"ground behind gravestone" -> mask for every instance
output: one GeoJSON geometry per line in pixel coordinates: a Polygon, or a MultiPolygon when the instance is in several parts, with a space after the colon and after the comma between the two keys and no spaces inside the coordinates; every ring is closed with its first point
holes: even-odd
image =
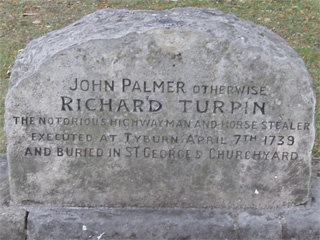
{"type": "Polygon", "coordinates": [[[320,110],[319,106],[320,92],[320,4],[319,0],[242,0],[238,1],[230,0],[138,0],[86,0],[82,1],[70,0],[61,1],[57,0],[40,1],[40,0],[21,1],[13,0],[1,0],[0,5],[0,122],[0,152],[6,152],[6,142],[3,129],[4,121],[4,103],[9,81],[10,75],[16,56],[25,46],[31,40],[51,31],[61,28],[77,20],[83,16],[102,8],[154,9],[158,10],[176,7],[204,7],[215,8],[242,18],[253,21],[258,24],[266,26],[287,40],[292,47],[302,56],[313,79],[317,98],[316,118],[317,120],[317,133],[314,150],[314,158],[320,158],[320,110]]]}

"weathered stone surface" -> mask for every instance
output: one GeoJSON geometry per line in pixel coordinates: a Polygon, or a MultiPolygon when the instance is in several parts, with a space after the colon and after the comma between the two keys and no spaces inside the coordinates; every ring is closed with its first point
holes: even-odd
{"type": "Polygon", "coordinates": [[[274,240],[278,239],[282,239],[282,226],[281,219],[278,214],[270,213],[254,213],[243,212],[238,215],[238,219],[237,219],[239,227],[238,230],[238,239],[248,240],[265,239],[270,239],[274,240]]]}
{"type": "Polygon", "coordinates": [[[38,207],[30,207],[27,227],[28,231],[28,239],[39,240],[44,240],[63,239],[67,240],[76,239],[98,239],[102,240],[109,239],[220,239],[245,240],[270,239],[274,240],[279,239],[319,239],[320,233],[319,213],[320,205],[320,181],[315,174],[312,183],[311,193],[313,199],[308,206],[302,206],[286,209],[279,209],[240,211],[229,209],[225,210],[175,209],[86,209],[80,208],[76,209],[60,208],[53,209],[38,207]]]}
{"type": "Polygon", "coordinates": [[[25,240],[26,233],[25,232],[26,211],[9,207],[1,207],[0,205],[0,239],[3,240],[25,240]]]}
{"type": "Polygon", "coordinates": [[[59,210],[48,209],[39,211],[35,210],[30,212],[28,223],[29,239],[36,239],[46,240],[57,239],[67,239],[65,240],[77,239],[178,239],[236,239],[233,223],[233,219],[231,215],[220,212],[183,210],[164,210],[128,209],[124,210],[116,209],[104,210],[82,209],[71,209],[63,211],[59,210]]]}
{"type": "Polygon", "coordinates": [[[284,218],[285,219],[283,229],[283,239],[320,239],[320,177],[318,176],[318,172],[320,169],[320,161],[314,161],[313,170],[313,177],[311,183],[311,192],[310,196],[311,200],[308,205],[304,207],[288,209],[285,211],[284,218]]]}
{"type": "Polygon", "coordinates": [[[8,164],[6,154],[0,154],[0,240],[25,240],[25,231],[26,211],[19,209],[14,208],[9,206],[10,200],[9,184],[8,175],[8,164]]]}
{"type": "Polygon", "coordinates": [[[10,164],[10,179],[12,198],[15,203],[35,203],[74,206],[189,207],[264,208],[297,205],[307,202],[310,186],[310,169],[311,153],[314,137],[314,110],[315,100],[311,85],[311,79],[301,59],[285,41],[264,27],[213,10],[187,8],[161,11],[102,10],[86,17],[68,27],[51,33],[30,43],[18,58],[12,74],[11,86],[6,103],[6,132],[8,140],[8,157],[10,164]]]}
{"type": "Polygon", "coordinates": [[[0,206],[7,206],[9,205],[10,197],[9,185],[8,168],[8,164],[6,154],[0,154],[0,206]]]}
{"type": "Polygon", "coordinates": [[[312,208],[311,210],[301,211],[295,209],[287,212],[286,217],[286,222],[284,234],[284,239],[319,239],[320,237],[320,211],[318,207],[318,209],[312,208]]]}

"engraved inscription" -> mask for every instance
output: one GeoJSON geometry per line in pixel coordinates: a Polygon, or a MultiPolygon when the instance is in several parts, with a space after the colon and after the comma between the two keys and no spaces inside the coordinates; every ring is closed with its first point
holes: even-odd
{"type": "Polygon", "coordinates": [[[215,120],[216,114],[236,115],[240,113],[251,116],[268,114],[267,109],[268,92],[266,86],[220,86],[194,85],[188,87],[186,83],[181,81],[134,81],[124,77],[121,81],[93,80],[78,80],[82,78],[75,78],[67,88],[72,92],[86,91],[91,92],[102,92],[107,97],[109,92],[117,91],[130,94],[135,92],[150,93],[155,93],[158,100],[90,98],[86,100],[67,96],[61,96],[61,107],[60,112],[85,111],[105,111],[126,112],[136,114],[128,118],[95,118],[67,118],[62,116],[13,116],[14,125],[29,125],[44,126],[87,127],[100,129],[107,127],[108,133],[94,135],[79,132],[75,133],[53,132],[31,132],[28,137],[33,143],[51,142],[55,143],[56,147],[27,147],[23,156],[87,157],[94,158],[110,157],[115,158],[126,158],[181,159],[190,158],[195,159],[206,158],[214,160],[277,160],[286,161],[299,159],[299,155],[294,149],[290,152],[290,147],[295,144],[294,132],[299,131],[310,131],[310,123],[295,121],[259,121],[246,119],[238,120],[215,120]],[[160,119],[148,116],[139,117],[139,113],[149,113],[172,111],[181,112],[183,118],[185,113],[202,114],[213,114],[211,120],[189,119],[188,117],[180,119],[160,119]],[[145,127],[151,129],[206,129],[210,131],[199,134],[140,134],[136,134],[135,128],[145,127]],[[167,93],[184,96],[189,90],[197,96],[201,95],[210,100],[186,100],[178,98],[176,102],[167,102],[160,96],[167,93]],[[228,101],[224,98],[220,100],[210,99],[213,95],[219,99],[223,95],[232,95],[239,97],[250,95],[258,97],[263,100],[237,101],[228,101]],[[286,150],[278,151],[253,150],[249,148],[253,143],[262,146],[286,146],[286,150]],[[228,130],[243,131],[242,134],[235,134],[227,135],[221,134],[221,130],[228,130]],[[76,144],[84,142],[86,147],[65,147],[61,144],[76,144]],[[292,135],[272,135],[273,131],[289,131],[292,135]],[[232,150],[232,146],[242,146],[246,150],[232,150]],[[120,127],[126,130],[121,134],[115,134],[120,127]],[[246,134],[246,130],[254,131],[256,135],[246,134]],[[122,147],[108,147],[108,144],[121,145],[122,147]],[[191,149],[181,149],[182,144],[191,149]],[[159,145],[157,149],[150,147],[155,144],[159,145]]]}

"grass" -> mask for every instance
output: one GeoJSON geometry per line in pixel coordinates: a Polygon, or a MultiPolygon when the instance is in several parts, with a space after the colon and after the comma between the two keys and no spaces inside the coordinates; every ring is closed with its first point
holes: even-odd
{"type": "Polygon", "coordinates": [[[55,29],[61,28],[79,19],[83,16],[102,8],[156,9],[154,10],[161,10],[176,7],[198,7],[215,8],[227,13],[231,13],[237,16],[267,27],[281,36],[302,56],[313,79],[315,91],[317,96],[316,122],[317,132],[313,154],[316,159],[320,157],[320,49],[320,4],[319,0],[180,0],[176,1],[168,0],[90,0],[84,0],[80,1],[72,0],[48,0],[44,1],[38,0],[0,0],[0,152],[6,152],[6,142],[3,130],[4,120],[4,102],[9,82],[10,73],[19,50],[24,48],[29,41],[55,29]]]}

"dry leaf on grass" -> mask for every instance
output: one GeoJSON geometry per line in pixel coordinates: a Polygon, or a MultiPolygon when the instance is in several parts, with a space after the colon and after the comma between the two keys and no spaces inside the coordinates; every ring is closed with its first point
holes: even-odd
{"type": "Polygon", "coordinates": [[[38,13],[23,13],[22,16],[37,16],[40,14],[38,13]]]}
{"type": "Polygon", "coordinates": [[[42,22],[38,19],[37,19],[31,23],[35,24],[40,24],[42,22]]]}
{"type": "Polygon", "coordinates": [[[270,18],[266,18],[263,20],[267,23],[270,23],[271,21],[271,19],[270,18]]]}

